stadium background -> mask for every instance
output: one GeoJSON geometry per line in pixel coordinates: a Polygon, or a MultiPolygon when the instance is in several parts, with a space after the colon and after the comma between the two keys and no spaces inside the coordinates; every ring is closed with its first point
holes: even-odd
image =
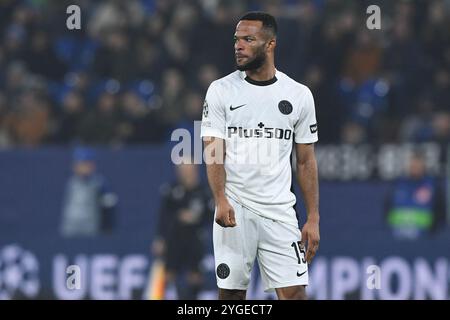
{"type": "MultiPolygon", "coordinates": [[[[237,18],[248,10],[265,10],[275,15],[280,23],[276,61],[277,68],[310,87],[315,96],[320,140],[316,148],[319,165],[321,201],[321,246],[311,271],[310,296],[317,299],[449,299],[450,270],[448,214],[435,233],[412,240],[399,240],[393,236],[385,221],[385,200],[395,179],[405,174],[407,160],[416,149],[425,157],[428,174],[447,185],[447,149],[450,136],[450,1],[313,1],[200,1],[150,0],[109,1],[3,0],[0,7],[0,298],[39,299],[148,299],[149,276],[154,260],[150,248],[155,232],[160,204],[160,186],[174,179],[170,135],[175,128],[183,128],[194,133],[193,120],[200,120],[205,93],[210,81],[234,71],[232,37],[237,18]],[[115,228],[111,234],[87,238],[64,239],[59,233],[64,187],[70,174],[73,149],[80,145],[95,146],[98,167],[118,197],[115,228]],[[81,290],[67,290],[66,285],[66,266],[78,264],[83,272],[81,290]],[[81,30],[68,30],[66,7],[75,3],[81,7],[81,30]],[[373,3],[381,7],[381,30],[368,30],[366,8],[373,3]],[[381,267],[381,289],[367,289],[367,266],[374,264],[381,267]]],[[[214,269],[210,255],[206,255],[203,266],[208,279],[199,298],[215,298],[214,269]]],[[[262,293],[255,273],[249,298],[274,298],[262,293]]]]}

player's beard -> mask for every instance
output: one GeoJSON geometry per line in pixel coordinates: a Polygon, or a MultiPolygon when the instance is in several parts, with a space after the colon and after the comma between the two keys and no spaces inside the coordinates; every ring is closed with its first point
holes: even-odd
{"type": "Polygon", "coordinates": [[[264,48],[262,45],[257,51],[254,58],[250,61],[242,65],[236,64],[236,68],[240,71],[256,70],[263,66],[266,60],[266,53],[264,52],[264,48]]]}

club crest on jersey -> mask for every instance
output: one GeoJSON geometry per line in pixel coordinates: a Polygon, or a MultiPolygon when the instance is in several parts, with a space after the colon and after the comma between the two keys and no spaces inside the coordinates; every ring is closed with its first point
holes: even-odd
{"type": "Polygon", "coordinates": [[[229,276],[230,272],[230,269],[228,265],[224,263],[218,264],[216,272],[218,277],[221,279],[225,279],[229,276]]]}
{"type": "Polygon", "coordinates": [[[278,107],[281,113],[287,115],[291,113],[293,109],[292,105],[289,101],[285,100],[283,100],[279,102],[278,107]]]}
{"type": "Polygon", "coordinates": [[[203,106],[203,115],[206,119],[208,116],[209,110],[207,101],[205,99],[203,106]]]}

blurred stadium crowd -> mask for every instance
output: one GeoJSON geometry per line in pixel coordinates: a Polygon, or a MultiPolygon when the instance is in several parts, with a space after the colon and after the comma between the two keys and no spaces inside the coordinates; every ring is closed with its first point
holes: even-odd
{"type": "Polygon", "coordinates": [[[237,19],[248,10],[265,10],[275,15],[280,23],[276,60],[278,69],[311,87],[316,100],[321,143],[367,143],[436,141],[445,144],[450,141],[450,2],[445,0],[415,1],[376,1],[304,0],[255,1],[185,0],[110,0],[106,1],[2,0],[0,6],[0,147],[82,143],[116,145],[139,143],[165,143],[172,129],[182,127],[192,129],[192,120],[200,120],[204,96],[210,82],[234,70],[232,37],[237,19]],[[81,7],[81,30],[67,30],[66,25],[66,7],[75,3],[81,7]],[[381,30],[368,30],[366,26],[366,9],[371,3],[381,6],[381,30]]]}

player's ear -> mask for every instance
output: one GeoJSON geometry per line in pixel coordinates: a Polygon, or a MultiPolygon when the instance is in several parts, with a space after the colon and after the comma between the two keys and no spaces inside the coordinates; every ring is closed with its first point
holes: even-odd
{"type": "Polygon", "coordinates": [[[274,37],[270,39],[267,43],[267,48],[270,50],[274,50],[276,46],[276,38],[274,37]]]}

